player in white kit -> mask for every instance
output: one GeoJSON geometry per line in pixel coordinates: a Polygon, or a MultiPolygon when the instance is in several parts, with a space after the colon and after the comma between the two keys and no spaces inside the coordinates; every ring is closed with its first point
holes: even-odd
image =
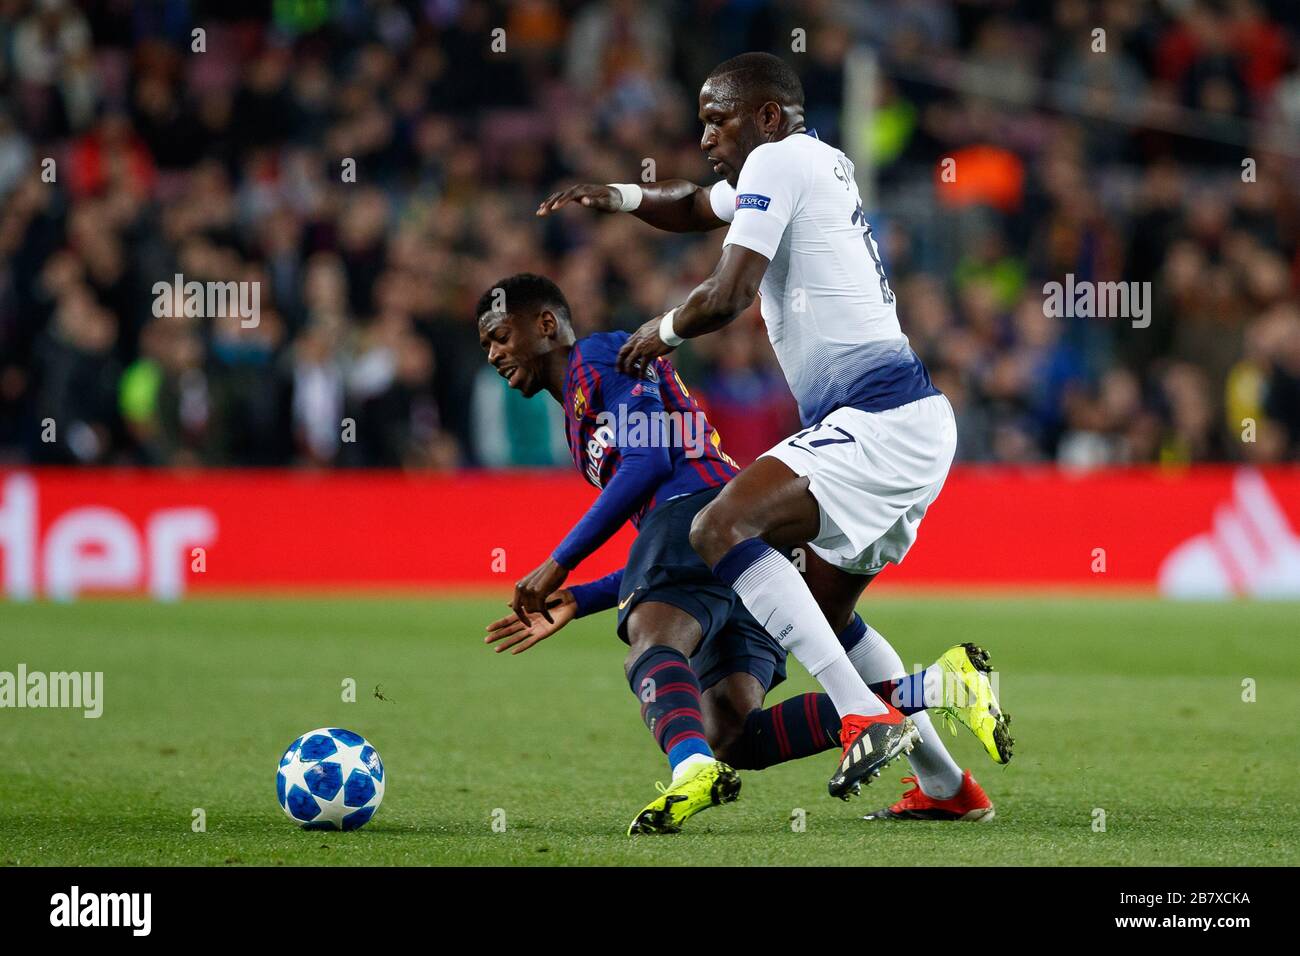
{"type": "MultiPolygon", "coordinates": [[[[656,227],[676,231],[708,230],[730,224],[719,265],[678,307],[640,327],[619,355],[620,369],[634,371],[688,339],[726,326],[761,293],[761,310],[773,347],[800,410],[804,430],[781,442],[732,480],[691,526],[691,543],[717,576],[732,586],[758,621],[821,682],[841,715],[844,755],[828,790],[845,797],[921,736],[912,758],[918,788],[877,815],[906,819],[991,819],[993,806],[975,780],[952,761],[922,710],[909,719],[866,685],[903,676],[902,662],[886,640],[857,617],[854,607],[868,583],[886,564],[900,562],[915,540],[919,522],[943,485],[954,455],[957,433],[951,405],[935,387],[899,326],[894,299],[846,156],[804,127],[802,90],[795,73],[776,56],[750,52],[715,68],[700,92],[701,147],[723,181],[706,188],[679,179],[655,184],[583,185],[555,194],[538,208],[543,216],[571,202],[602,211],[628,211],[656,227]],[[775,549],[811,544],[805,577],[775,549]]],[[[970,726],[997,762],[1009,760],[1012,741],[985,676],[986,658],[970,645],[969,660],[949,660],[951,671],[975,693],[963,706],[940,707],[970,726]]]]}

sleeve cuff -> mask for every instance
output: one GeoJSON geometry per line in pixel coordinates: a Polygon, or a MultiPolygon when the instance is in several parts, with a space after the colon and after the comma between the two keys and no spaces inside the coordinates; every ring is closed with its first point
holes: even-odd
{"type": "Polygon", "coordinates": [[[724,240],[723,245],[738,245],[758,253],[771,261],[774,257],[780,241],[770,245],[764,241],[754,236],[733,236],[729,234],[724,240]]]}

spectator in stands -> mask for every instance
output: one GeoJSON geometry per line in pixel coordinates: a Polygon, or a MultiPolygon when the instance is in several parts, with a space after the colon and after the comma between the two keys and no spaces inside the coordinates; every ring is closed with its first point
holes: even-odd
{"type": "MultiPolygon", "coordinates": [[[[149,5],[121,18],[114,5],[52,0],[0,0],[0,340],[0,460],[437,468],[565,463],[555,421],[534,416],[480,369],[469,310],[485,281],[520,269],[551,274],[571,293],[579,333],[634,326],[675,303],[715,262],[720,238],[662,235],[627,217],[530,217],[538,199],[560,183],[679,176],[706,181],[692,95],[709,66],[745,48],[789,50],[793,29],[805,29],[806,52],[791,52],[821,132],[859,157],[877,185],[869,210],[906,332],[959,413],[959,460],[1097,464],[1300,458],[1300,192],[1293,168],[1300,146],[1300,7],[1285,0],[1192,0],[1179,6],[1075,0],[1019,5],[890,0],[864,7],[779,0],[717,6],[650,0],[275,5],[270,23],[248,19],[236,8],[149,5]],[[1046,315],[1042,288],[1071,274],[1078,281],[1151,283],[1152,321],[1046,315]],[[234,314],[154,318],[152,287],[174,279],[260,283],[261,322],[245,328],[234,314]],[[879,53],[877,99],[860,143],[841,142],[847,55],[865,41],[879,53]],[[40,442],[42,419],[56,420],[59,443],[40,442]],[[204,27],[207,53],[190,52],[192,27],[204,27]],[[1097,23],[1106,29],[1107,55],[1092,51],[1097,23]],[[957,160],[955,182],[939,175],[945,159],[957,160]]],[[[712,340],[689,343],[673,358],[714,415],[730,453],[746,461],[791,430],[789,400],[757,317],[712,340]]]]}

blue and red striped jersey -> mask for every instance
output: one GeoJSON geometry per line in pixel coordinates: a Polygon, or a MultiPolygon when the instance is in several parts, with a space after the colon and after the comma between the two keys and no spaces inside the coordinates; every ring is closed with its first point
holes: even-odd
{"type": "Polygon", "coordinates": [[[571,568],[611,536],[624,521],[631,520],[636,527],[658,503],[727,483],[740,469],[722,449],[718,435],[668,359],[659,357],[640,379],[619,373],[616,368],[617,354],[629,336],[622,331],[590,335],[574,344],[566,376],[563,400],[568,444],[577,471],[602,491],[596,502],[553,555],[559,564],[571,568]]]}

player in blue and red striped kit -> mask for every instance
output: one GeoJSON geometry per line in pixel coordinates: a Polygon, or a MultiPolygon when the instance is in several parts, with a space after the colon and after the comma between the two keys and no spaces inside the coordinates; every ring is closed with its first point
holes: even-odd
{"type": "Polygon", "coordinates": [[[840,718],[825,694],[809,694],[763,710],[764,693],[784,678],[785,651],[750,615],[731,588],[716,579],[688,542],[692,520],[739,470],[669,361],[658,360],[639,378],[621,374],[613,367],[625,333],[600,333],[575,341],[568,303],[557,286],[544,277],[524,273],[500,281],[481,298],[476,311],[480,341],[492,366],[517,390],[530,397],[545,389],[564,406],[568,442],[576,469],[601,490],[592,506],[546,561],[517,584],[512,615],[490,624],[486,641],[517,654],[552,635],[573,618],[618,606],[618,634],[629,646],[625,671],[646,723],[669,759],[673,783],[633,820],[629,833],[674,833],[691,814],[737,797],[741,781],[733,767],[756,769],[837,747],[840,718]],[[639,530],[623,570],[588,584],[562,588],[568,573],[630,520],[639,530]]]}

